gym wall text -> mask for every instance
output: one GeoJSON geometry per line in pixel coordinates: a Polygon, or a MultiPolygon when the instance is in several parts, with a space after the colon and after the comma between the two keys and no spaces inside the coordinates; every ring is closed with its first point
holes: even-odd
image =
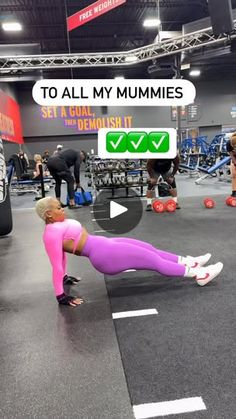
{"type": "Polygon", "coordinates": [[[40,108],[41,118],[45,121],[55,119],[59,120],[61,119],[64,126],[70,128],[76,128],[79,133],[96,133],[99,129],[104,128],[132,128],[132,121],[133,117],[131,115],[117,116],[97,116],[90,106],[44,106],[40,108]]]}

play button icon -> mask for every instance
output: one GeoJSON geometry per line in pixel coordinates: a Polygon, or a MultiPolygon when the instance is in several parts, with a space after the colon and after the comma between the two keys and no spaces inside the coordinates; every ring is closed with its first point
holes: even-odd
{"type": "Polygon", "coordinates": [[[129,188],[129,198],[123,198],[122,193],[124,196],[124,190],[121,189],[116,191],[115,197],[112,197],[111,190],[104,190],[99,193],[94,203],[92,210],[92,219],[94,223],[94,231],[99,233],[106,232],[112,235],[119,235],[127,233],[136,227],[141,220],[143,209],[142,201],[138,195],[133,189],[129,188]],[[116,201],[115,198],[119,198],[116,201]]]}
{"type": "Polygon", "coordinates": [[[110,201],[110,218],[112,219],[128,211],[128,208],[113,201],[110,201]]]}

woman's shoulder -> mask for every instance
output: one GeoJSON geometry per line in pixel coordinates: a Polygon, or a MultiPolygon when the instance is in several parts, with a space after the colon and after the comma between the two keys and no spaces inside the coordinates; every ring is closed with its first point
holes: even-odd
{"type": "Polygon", "coordinates": [[[78,221],[74,219],[66,219],[63,221],[55,222],[51,224],[47,224],[46,229],[48,226],[48,229],[53,229],[62,230],[67,227],[71,225],[81,226],[81,223],[78,221]]]}
{"type": "Polygon", "coordinates": [[[81,223],[78,221],[74,219],[68,219],[64,220],[66,221],[68,225],[72,225],[81,226],[81,223]]]}
{"type": "Polygon", "coordinates": [[[56,231],[63,230],[65,228],[66,228],[67,223],[65,222],[66,220],[62,222],[56,222],[48,224],[45,227],[44,234],[49,233],[47,232],[58,230],[56,231]]]}

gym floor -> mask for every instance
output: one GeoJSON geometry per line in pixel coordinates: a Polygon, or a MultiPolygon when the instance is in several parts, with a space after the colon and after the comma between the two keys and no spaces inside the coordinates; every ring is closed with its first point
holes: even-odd
{"type": "MultiPolygon", "coordinates": [[[[232,229],[235,218],[235,209],[225,205],[224,201],[230,190],[230,185],[207,178],[201,186],[195,186],[194,179],[181,175],[177,180],[182,209],[172,214],[143,213],[142,222],[126,236],[144,239],[158,247],[180,254],[200,255],[208,251],[212,253],[212,263],[221,261],[225,264],[221,275],[208,286],[200,288],[191,279],[165,278],[151,271],[128,272],[112,277],[105,278],[91,267],[87,259],[67,256],[71,275],[80,275],[83,279],[77,289],[85,299],[85,303],[79,308],[58,307],[53,292],[50,275],[50,266],[42,244],[43,226],[34,213],[32,196],[12,197],[14,228],[11,235],[0,240],[1,279],[0,284],[0,341],[1,373],[0,393],[1,397],[0,418],[65,418],[70,417],[87,419],[123,419],[137,417],[163,417],[177,410],[172,401],[183,399],[184,408],[170,417],[178,418],[234,419],[236,410],[235,391],[236,337],[232,326],[236,313],[234,297],[236,293],[232,229]],[[214,195],[217,207],[209,211],[202,206],[202,197],[214,195]],[[112,318],[123,312],[151,309],[154,313],[143,312],[137,317],[112,318]]],[[[91,208],[83,208],[77,211],[68,211],[68,216],[76,218],[91,232],[97,228],[90,214],[91,208]]]]}

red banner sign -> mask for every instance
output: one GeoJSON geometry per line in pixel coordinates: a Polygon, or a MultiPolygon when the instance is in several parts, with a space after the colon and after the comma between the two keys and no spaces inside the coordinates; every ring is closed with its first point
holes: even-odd
{"type": "Polygon", "coordinates": [[[22,127],[21,122],[20,111],[19,106],[16,101],[2,91],[0,89],[0,135],[2,139],[12,142],[23,144],[24,142],[22,134],[22,127]]]}
{"type": "Polygon", "coordinates": [[[67,27],[68,31],[70,31],[96,18],[121,5],[127,1],[125,0],[98,0],[98,1],[83,9],[79,11],[73,15],[67,18],[67,27]]]}

